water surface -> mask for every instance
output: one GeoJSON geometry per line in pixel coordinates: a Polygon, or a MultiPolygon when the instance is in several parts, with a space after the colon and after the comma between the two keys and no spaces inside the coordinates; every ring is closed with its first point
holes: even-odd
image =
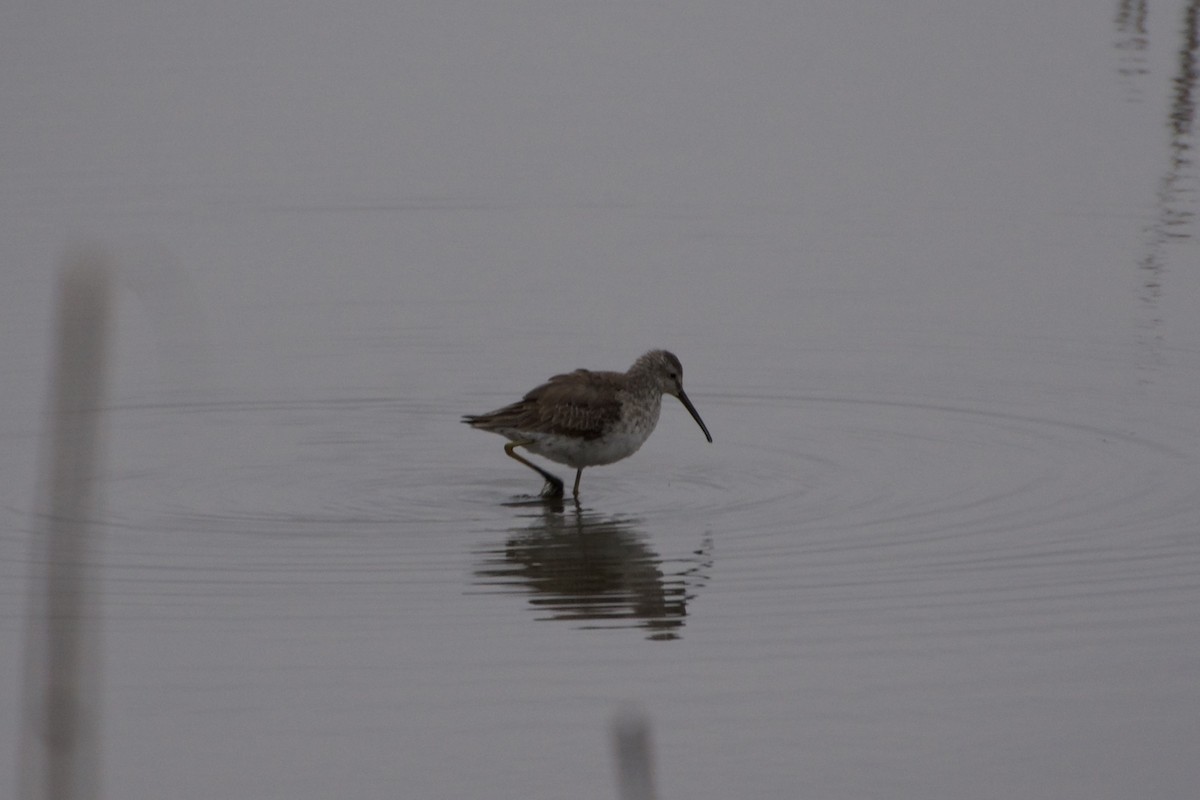
{"type": "MultiPolygon", "coordinates": [[[[719,3],[232,4],[153,12],[125,2],[54,16],[32,8],[5,12],[0,31],[0,331],[0,440],[0,720],[18,719],[23,622],[56,265],[71,240],[98,238],[122,261],[101,528],[104,795],[112,798],[615,797],[607,722],[631,700],[651,716],[662,797],[1186,798],[1200,781],[1200,538],[1200,252],[1195,241],[1195,2],[910,3],[728,7],[719,3]],[[670,397],[654,437],[629,461],[588,471],[579,505],[527,503],[540,481],[458,417],[508,403],[552,374],[575,368],[622,369],[652,346],[673,349],[714,444],[670,397]]],[[[15,776],[18,729],[0,724],[0,777],[15,776]]]]}

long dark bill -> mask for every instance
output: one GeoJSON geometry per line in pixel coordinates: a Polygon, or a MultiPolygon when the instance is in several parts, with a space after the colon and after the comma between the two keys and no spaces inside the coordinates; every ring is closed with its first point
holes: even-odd
{"type": "Polygon", "coordinates": [[[688,397],[681,387],[677,396],[705,434],[707,441],[711,443],[713,439],[706,426],[688,397]]]}

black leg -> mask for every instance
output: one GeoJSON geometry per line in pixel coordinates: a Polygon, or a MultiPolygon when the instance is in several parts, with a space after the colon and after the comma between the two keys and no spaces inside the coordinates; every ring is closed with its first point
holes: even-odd
{"type": "Polygon", "coordinates": [[[575,479],[573,491],[573,496],[577,499],[579,496],[579,488],[580,480],[583,467],[577,469],[577,473],[575,479]]]}
{"type": "Polygon", "coordinates": [[[546,482],[540,496],[552,498],[562,497],[564,493],[564,485],[561,479],[546,471],[514,452],[515,447],[527,445],[529,441],[508,442],[504,447],[506,454],[540,474],[546,482]]]}

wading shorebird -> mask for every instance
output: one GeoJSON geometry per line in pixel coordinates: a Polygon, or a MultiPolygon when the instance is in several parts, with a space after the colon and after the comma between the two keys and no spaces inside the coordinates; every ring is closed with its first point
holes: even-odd
{"type": "Polygon", "coordinates": [[[627,372],[577,370],[555,376],[525,395],[522,400],[486,414],[463,416],[463,421],[471,427],[499,434],[510,440],[503,448],[509,456],[539,473],[547,481],[541,493],[546,497],[562,497],[564,482],[513,451],[517,447],[577,469],[572,494],[577,498],[583,468],[610,464],[636,453],[653,431],[659,418],[663,393],[677,397],[701,428],[710,444],[713,439],[682,387],[682,368],[678,358],[666,350],[652,350],[639,357],[627,372]]]}

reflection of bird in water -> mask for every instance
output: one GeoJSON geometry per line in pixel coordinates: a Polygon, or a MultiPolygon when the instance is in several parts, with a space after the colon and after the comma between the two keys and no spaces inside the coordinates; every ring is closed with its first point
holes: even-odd
{"type": "Polygon", "coordinates": [[[701,428],[710,443],[713,439],[682,387],[682,367],[677,357],[668,351],[653,350],[638,358],[627,372],[594,372],[583,369],[554,376],[546,383],[528,392],[521,401],[485,414],[464,416],[463,421],[475,428],[500,434],[511,440],[505,447],[506,454],[539,473],[546,480],[543,496],[562,497],[563,481],[514,452],[516,446],[576,469],[573,496],[578,497],[582,468],[613,463],[634,454],[654,430],[660,414],[662,394],[677,396],[701,428]]]}
{"type": "Polygon", "coordinates": [[[688,603],[709,565],[709,540],[697,554],[693,564],[679,575],[663,575],[662,559],[646,545],[645,538],[633,521],[597,518],[579,513],[569,516],[551,512],[540,518],[538,524],[512,534],[502,548],[486,552],[483,564],[474,572],[480,584],[495,587],[516,587],[533,592],[530,603],[551,613],[548,618],[597,622],[593,627],[610,627],[603,622],[633,621],[633,625],[649,629],[653,639],[675,639],[684,623],[688,603]]]}

